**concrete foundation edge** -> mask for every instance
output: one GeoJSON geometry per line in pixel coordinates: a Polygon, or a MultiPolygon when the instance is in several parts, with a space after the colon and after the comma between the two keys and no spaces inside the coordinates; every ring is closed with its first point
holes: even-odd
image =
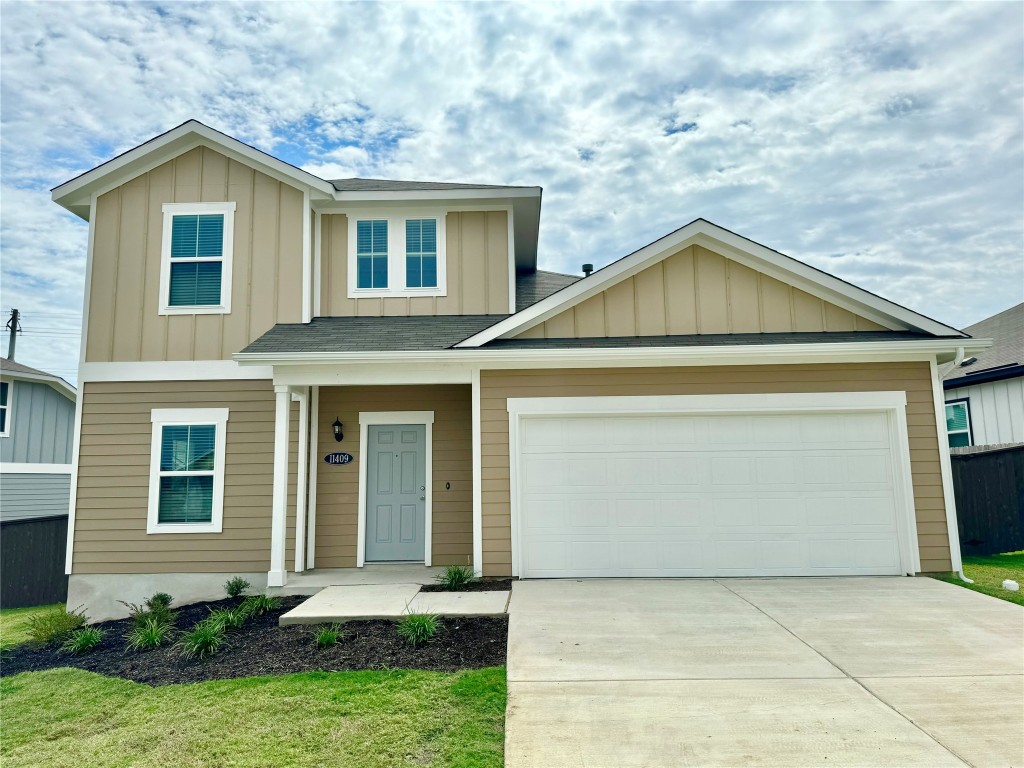
{"type": "Polygon", "coordinates": [[[254,573],[165,573],[143,574],[73,574],[69,577],[67,604],[69,610],[84,610],[91,623],[128,617],[128,609],[121,601],[138,604],[157,592],[168,592],[174,599],[174,607],[204,601],[226,598],[224,583],[237,574],[251,583],[251,592],[265,592],[267,585],[267,572],[254,573]]]}

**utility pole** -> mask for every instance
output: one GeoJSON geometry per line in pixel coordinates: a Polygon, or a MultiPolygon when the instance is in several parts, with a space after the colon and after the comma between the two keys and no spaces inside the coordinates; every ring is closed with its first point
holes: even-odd
{"type": "Polygon", "coordinates": [[[17,333],[21,333],[20,317],[20,313],[18,309],[11,309],[11,316],[6,325],[10,334],[7,358],[13,362],[15,355],[17,333]]]}

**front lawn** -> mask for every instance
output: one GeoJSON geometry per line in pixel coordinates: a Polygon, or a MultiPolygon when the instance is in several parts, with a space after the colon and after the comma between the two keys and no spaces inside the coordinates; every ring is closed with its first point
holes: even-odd
{"type": "Polygon", "coordinates": [[[55,604],[46,606],[0,609],[0,648],[6,649],[24,642],[29,639],[27,623],[33,616],[57,608],[62,608],[64,604],[55,604]]]}
{"type": "Polygon", "coordinates": [[[967,577],[974,580],[975,584],[966,584],[957,577],[936,577],[946,582],[959,585],[991,596],[1024,606],[1024,551],[1020,551],[983,557],[963,556],[963,570],[967,577]],[[1002,589],[1001,585],[1004,579],[1012,579],[1022,586],[1022,590],[1012,591],[1002,589]]]}
{"type": "Polygon", "coordinates": [[[448,673],[403,670],[292,674],[278,677],[246,678],[154,687],[69,668],[19,674],[0,680],[3,720],[0,736],[0,762],[7,768],[42,765],[58,767],[167,765],[182,766],[417,766],[457,766],[473,768],[502,765],[506,692],[504,667],[448,673]]]}

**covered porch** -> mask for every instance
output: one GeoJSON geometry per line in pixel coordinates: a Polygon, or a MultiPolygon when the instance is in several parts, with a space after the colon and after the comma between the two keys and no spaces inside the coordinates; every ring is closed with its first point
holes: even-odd
{"type": "Polygon", "coordinates": [[[481,478],[479,436],[479,372],[461,368],[435,370],[400,367],[306,365],[274,366],[275,406],[274,468],[270,564],[266,585],[285,594],[307,594],[325,587],[361,584],[427,584],[448,565],[468,566],[482,576],[480,521],[481,478]]]}

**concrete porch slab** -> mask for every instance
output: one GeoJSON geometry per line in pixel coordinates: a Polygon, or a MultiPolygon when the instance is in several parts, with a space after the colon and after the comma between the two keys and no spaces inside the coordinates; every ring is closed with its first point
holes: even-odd
{"type": "Polygon", "coordinates": [[[444,592],[421,592],[415,596],[410,605],[410,611],[421,613],[430,613],[445,616],[500,616],[506,612],[511,592],[505,591],[494,591],[492,592],[466,592],[462,593],[444,592]]]}
{"type": "Polygon", "coordinates": [[[295,608],[281,616],[279,622],[281,626],[300,624],[317,624],[362,619],[395,618],[408,611],[408,607],[420,588],[420,584],[386,584],[334,587],[325,588],[295,608]]]}
{"type": "Polygon", "coordinates": [[[360,568],[318,568],[299,573],[289,572],[286,586],[268,590],[271,594],[288,595],[302,595],[313,594],[327,587],[336,586],[415,584],[414,585],[432,584],[445,571],[445,567],[429,567],[418,564],[396,563],[368,564],[360,568]]]}

